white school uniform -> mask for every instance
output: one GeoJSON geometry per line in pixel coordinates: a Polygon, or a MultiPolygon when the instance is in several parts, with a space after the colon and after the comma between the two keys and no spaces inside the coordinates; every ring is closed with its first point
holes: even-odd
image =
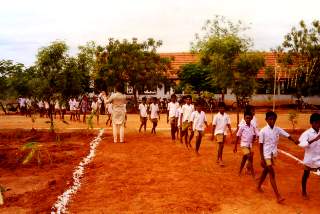
{"type": "Polygon", "coordinates": [[[285,131],[279,127],[275,126],[274,125],[273,129],[268,125],[261,129],[261,130],[259,134],[259,143],[265,144],[263,146],[263,154],[265,159],[271,159],[271,156],[276,157],[277,155],[277,147],[279,140],[279,136],[281,135],[285,137],[289,137],[290,135],[285,131]]]}
{"type": "Polygon", "coordinates": [[[303,148],[304,148],[305,151],[303,163],[307,166],[311,168],[319,168],[320,166],[320,140],[318,140],[309,145],[308,141],[315,139],[319,134],[320,136],[320,132],[317,133],[313,128],[311,128],[307,130],[300,136],[299,141],[300,142],[298,145],[303,148]]]}
{"type": "Polygon", "coordinates": [[[140,105],[139,103],[139,109],[141,118],[142,117],[147,117],[148,116],[147,111],[147,107],[148,109],[147,104],[145,104],[141,103],[140,105]]]}
{"type": "Polygon", "coordinates": [[[256,131],[258,130],[251,124],[249,126],[246,124],[244,124],[240,126],[236,135],[241,138],[240,143],[240,147],[243,147],[252,148],[252,143],[254,136],[258,136],[260,134],[256,131]]]}
{"type": "Polygon", "coordinates": [[[59,101],[57,99],[55,102],[55,109],[58,110],[60,109],[59,101]]]}
{"type": "Polygon", "coordinates": [[[215,116],[214,114],[212,125],[214,125],[216,126],[214,131],[214,135],[221,134],[227,135],[227,127],[228,123],[230,126],[231,122],[230,118],[228,114],[224,112],[224,114],[221,114],[219,111],[215,116]]]}
{"type": "Polygon", "coordinates": [[[49,103],[46,101],[44,101],[45,110],[46,108],[48,111],[49,107],[49,103]]]}
{"type": "Polygon", "coordinates": [[[176,113],[175,117],[178,118],[177,125],[177,127],[181,127],[181,125],[180,121],[181,117],[182,108],[180,105],[179,107],[176,111],[176,113]]]}
{"type": "Polygon", "coordinates": [[[205,129],[205,122],[207,122],[207,118],[206,117],[205,112],[201,111],[200,114],[198,111],[194,111],[193,113],[192,111],[191,117],[191,121],[193,122],[192,126],[193,124],[193,131],[204,131],[205,129]]]}
{"type": "Polygon", "coordinates": [[[158,104],[151,103],[153,104],[150,105],[150,117],[151,119],[155,119],[159,118],[159,113],[158,115],[159,109],[158,104]]]}
{"type": "Polygon", "coordinates": [[[169,118],[176,117],[177,109],[179,108],[179,104],[178,102],[172,103],[174,102],[169,102],[171,103],[168,103],[169,118]]]}
{"type": "Polygon", "coordinates": [[[93,101],[91,105],[92,112],[96,111],[98,108],[98,102],[93,101]]]}
{"type": "Polygon", "coordinates": [[[186,121],[189,121],[187,122],[191,121],[191,115],[194,110],[194,106],[192,104],[188,105],[189,104],[185,104],[182,106],[181,113],[182,115],[183,113],[182,118],[182,123],[186,121]]]}
{"type": "Polygon", "coordinates": [[[40,108],[44,108],[44,102],[42,100],[38,102],[38,107],[40,108]]]}

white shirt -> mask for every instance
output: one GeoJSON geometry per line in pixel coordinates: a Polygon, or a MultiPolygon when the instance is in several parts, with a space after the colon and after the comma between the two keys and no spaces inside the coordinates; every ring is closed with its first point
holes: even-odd
{"type": "Polygon", "coordinates": [[[145,104],[141,103],[140,105],[139,103],[140,116],[143,117],[147,117],[147,104],[145,104]]]}
{"type": "Polygon", "coordinates": [[[176,112],[176,116],[174,116],[178,118],[177,125],[179,128],[181,126],[180,121],[182,109],[182,107],[179,107],[176,112]]]}
{"type": "Polygon", "coordinates": [[[240,142],[240,146],[243,147],[253,148],[252,147],[252,143],[254,136],[258,136],[259,133],[258,133],[256,128],[255,128],[251,123],[249,127],[247,124],[245,124],[240,126],[236,135],[241,138],[240,142]]]}
{"type": "Polygon", "coordinates": [[[24,98],[19,98],[19,103],[20,107],[25,107],[26,103],[26,99],[24,98]]]}
{"type": "Polygon", "coordinates": [[[46,101],[44,101],[44,103],[45,109],[49,109],[49,103],[46,101]]]}
{"type": "Polygon", "coordinates": [[[179,104],[178,102],[172,103],[174,102],[172,102],[168,103],[169,118],[173,117],[177,117],[176,114],[178,107],[179,109],[179,104]]]}
{"type": "Polygon", "coordinates": [[[151,114],[150,115],[151,119],[154,119],[159,117],[159,113],[158,115],[159,109],[158,104],[156,104],[152,103],[150,106],[150,110],[151,114]]]}
{"type": "Polygon", "coordinates": [[[44,106],[44,104],[42,100],[38,102],[38,106],[39,108],[43,108],[44,106]]]}
{"type": "Polygon", "coordinates": [[[193,113],[192,111],[191,117],[191,121],[193,122],[192,126],[193,124],[193,130],[196,131],[194,130],[200,131],[204,131],[205,127],[204,126],[206,121],[207,123],[207,119],[205,114],[202,110],[200,113],[198,111],[194,111],[193,113]]]}
{"type": "Polygon", "coordinates": [[[228,114],[224,113],[225,114],[221,114],[219,111],[216,115],[214,115],[212,124],[216,126],[214,131],[214,135],[221,134],[227,135],[227,130],[226,128],[228,124],[231,124],[230,118],[228,114]]]}
{"type": "Polygon", "coordinates": [[[91,107],[92,111],[96,111],[98,107],[98,102],[93,101],[91,105],[91,107]]]}
{"type": "Polygon", "coordinates": [[[112,114],[112,103],[108,103],[110,104],[107,104],[107,110],[109,114],[112,114]]]}
{"type": "Polygon", "coordinates": [[[268,125],[261,129],[261,130],[259,134],[259,143],[265,144],[263,146],[263,150],[264,158],[266,159],[270,159],[272,155],[275,157],[277,156],[277,147],[279,140],[279,136],[281,135],[285,137],[289,137],[290,136],[287,132],[280,128],[276,126],[273,127],[273,129],[268,125]]]}
{"type": "Polygon", "coordinates": [[[311,168],[319,168],[320,166],[320,140],[316,141],[311,144],[308,143],[308,141],[310,141],[316,138],[320,133],[319,131],[318,133],[312,128],[311,128],[307,130],[300,136],[299,141],[299,146],[305,149],[305,151],[303,163],[307,166],[311,168]]]}
{"type": "Polygon", "coordinates": [[[59,101],[57,99],[55,102],[55,109],[60,109],[59,101]]]}
{"type": "Polygon", "coordinates": [[[194,111],[194,106],[192,104],[188,105],[189,104],[184,104],[182,107],[180,116],[182,114],[183,114],[182,117],[182,122],[189,121],[190,121],[192,112],[194,111]]]}

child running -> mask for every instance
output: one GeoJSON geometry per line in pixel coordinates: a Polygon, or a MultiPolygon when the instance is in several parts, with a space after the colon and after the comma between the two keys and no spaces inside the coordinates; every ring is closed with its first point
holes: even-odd
{"type": "Polygon", "coordinates": [[[231,136],[232,134],[230,116],[226,113],[225,112],[225,103],[220,102],[218,105],[219,111],[213,118],[213,122],[212,123],[213,127],[212,138],[213,140],[213,136],[215,136],[216,142],[219,144],[218,149],[217,159],[216,163],[220,165],[222,168],[224,165],[224,163],[222,159],[224,144],[226,138],[227,132],[226,128],[228,127],[231,136]]]}
{"type": "Polygon", "coordinates": [[[191,123],[192,131],[190,137],[189,143],[191,146],[191,143],[190,143],[194,134],[194,132],[197,132],[198,134],[196,138],[196,142],[195,151],[198,156],[202,138],[205,130],[204,125],[208,128],[207,119],[204,111],[202,111],[202,107],[200,103],[197,103],[196,106],[196,111],[193,112],[191,116],[191,123]]]}
{"type": "Polygon", "coordinates": [[[170,120],[171,134],[172,141],[175,141],[175,134],[177,131],[177,110],[179,107],[178,101],[177,103],[176,100],[176,96],[177,95],[173,94],[171,96],[171,101],[172,102],[168,103],[167,114],[167,122],[168,124],[170,120]]]}
{"type": "Polygon", "coordinates": [[[142,103],[139,105],[140,117],[141,124],[139,130],[139,134],[141,131],[142,127],[144,127],[144,132],[146,132],[147,117],[148,107],[146,103],[146,97],[143,97],[142,99],[142,103]]]}
{"type": "Polygon", "coordinates": [[[316,171],[320,169],[320,131],[319,133],[320,125],[320,114],[318,113],[313,113],[310,117],[310,121],[311,127],[302,134],[299,139],[299,146],[305,149],[304,159],[303,162],[305,166],[304,171],[302,178],[302,195],[305,199],[309,199],[306,188],[308,179],[310,174],[310,171],[316,171]]]}
{"type": "Polygon", "coordinates": [[[151,132],[151,134],[156,134],[156,129],[158,121],[158,118],[160,121],[159,107],[157,103],[157,98],[155,97],[152,98],[153,102],[150,106],[150,119],[153,125],[151,132]]]}
{"type": "Polygon", "coordinates": [[[180,122],[182,126],[181,131],[180,142],[183,143],[183,136],[185,139],[185,144],[188,149],[192,147],[188,140],[188,130],[191,124],[191,115],[194,110],[194,106],[192,104],[192,97],[189,95],[187,95],[185,100],[186,104],[183,105],[181,110],[181,114],[180,122]]]}
{"type": "Polygon", "coordinates": [[[261,186],[263,183],[267,175],[269,174],[270,182],[275,193],[276,194],[277,202],[281,203],[285,200],[280,194],[277,187],[275,177],[275,172],[273,167],[275,163],[275,159],[277,155],[277,147],[280,134],[281,135],[287,138],[292,141],[296,144],[298,144],[298,141],[295,141],[287,132],[280,128],[274,125],[277,119],[277,115],[274,111],[270,111],[266,113],[266,118],[267,126],[261,129],[259,136],[261,163],[263,170],[260,178],[258,183],[257,190],[260,192],[262,192],[261,186]]]}
{"type": "Polygon", "coordinates": [[[240,165],[239,176],[240,176],[242,171],[247,161],[248,163],[248,167],[250,170],[253,177],[254,177],[253,162],[253,152],[251,151],[253,142],[258,135],[257,130],[251,123],[253,116],[251,111],[245,111],[244,116],[245,124],[240,125],[240,126],[237,133],[237,138],[235,142],[234,153],[238,152],[237,151],[237,145],[240,139],[240,146],[243,153],[243,157],[240,165]]]}

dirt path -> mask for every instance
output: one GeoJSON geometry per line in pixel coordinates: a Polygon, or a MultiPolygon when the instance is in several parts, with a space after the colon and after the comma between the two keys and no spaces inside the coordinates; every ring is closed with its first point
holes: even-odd
{"type": "MultiPolygon", "coordinates": [[[[319,213],[320,205],[319,199],[320,185],[320,178],[313,175],[309,180],[308,186],[311,199],[307,202],[300,197],[300,181],[303,168],[287,157],[280,155],[277,162],[276,173],[279,189],[286,201],[284,205],[277,205],[268,178],[265,183],[263,194],[255,192],[255,181],[249,175],[237,176],[237,172],[241,157],[241,151],[234,155],[232,151],[233,145],[226,145],[224,156],[226,167],[222,168],[215,164],[216,145],[209,140],[209,134],[205,137],[200,150],[201,156],[197,156],[191,151],[186,150],[184,146],[179,143],[173,143],[168,136],[168,132],[162,132],[155,136],[148,134],[137,134],[134,129],[126,133],[127,144],[113,144],[110,131],[99,146],[97,154],[93,162],[86,171],[81,189],[73,199],[69,207],[71,213],[270,213],[274,212],[281,213],[319,213]]],[[[284,140],[285,148],[294,150],[296,155],[302,157],[302,150],[298,150],[284,140]]],[[[255,167],[257,174],[261,172],[258,161],[259,156],[255,155],[255,167]]]]}

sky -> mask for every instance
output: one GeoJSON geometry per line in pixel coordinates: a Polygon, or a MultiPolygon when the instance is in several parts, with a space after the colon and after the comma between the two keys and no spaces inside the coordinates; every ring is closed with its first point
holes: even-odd
{"type": "Polygon", "coordinates": [[[194,41],[194,33],[199,33],[206,20],[213,18],[217,15],[221,15],[233,21],[241,20],[252,28],[246,33],[254,42],[253,50],[267,51],[281,44],[285,34],[289,33],[291,28],[298,25],[299,21],[303,19],[309,24],[315,19],[320,20],[320,1],[314,0],[270,0],[266,1],[256,0],[117,0],[111,1],[105,0],[11,0],[1,0],[0,15],[0,59],[10,59],[16,62],[23,63],[28,66],[34,63],[38,50],[56,40],[64,40],[70,48],[70,55],[76,54],[78,46],[92,40],[101,45],[106,44],[108,38],[122,39],[135,37],[142,41],[148,38],[152,38],[163,41],[163,45],[157,52],[185,52],[190,50],[190,42],[194,41]]]}

